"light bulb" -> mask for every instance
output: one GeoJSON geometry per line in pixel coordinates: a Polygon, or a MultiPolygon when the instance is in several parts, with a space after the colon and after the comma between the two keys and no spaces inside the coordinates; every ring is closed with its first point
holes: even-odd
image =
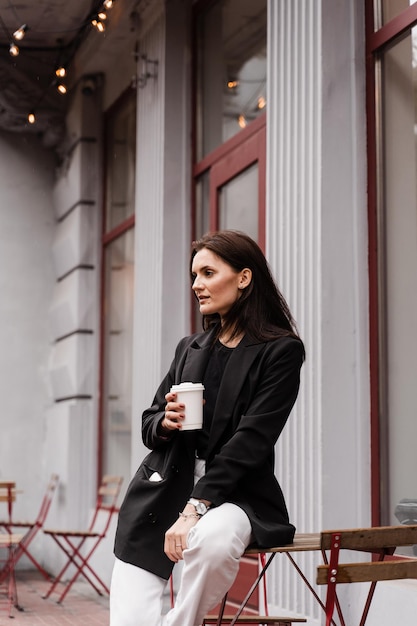
{"type": "Polygon", "coordinates": [[[95,19],[92,20],[92,25],[100,32],[104,32],[105,28],[105,27],[104,23],[95,19]]]}
{"type": "Polygon", "coordinates": [[[258,109],[262,109],[265,108],[266,104],[266,100],[263,96],[259,96],[257,103],[257,105],[258,109]]]}
{"type": "Polygon", "coordinates": [[[238,118],[238,123],[239,125],[242,129],[246,127],[247,124],[245,116],[242,113],[238,118]]]}
{"type": "Polygon", "coordinates": [[[18,46],[16,44],[12,43],[11,43],[9,48],[9,52],[11,56],[15,57],[18,56],[20,51],[18,46]]]}
{"type": "Polygon", "coordinates": [[[103,11],[102,11],[98,13],[98,18],[103,21],[107,19],[107,14],[103,11]]]}
{"type": "Polygon", "coordinates": [[[57,86],[57,90],[62,94],[66,94],[67,92],[67,88],[63,83],[59,83],[57,86]]]}
{"type": "Polygon", "coordinates": [[[65,77],[66,75],[66,68],[62,66],[61,66],[57,68],[55,72],[57,77],[65,77]]]}
{"type": "Polygon", "coordinates": [[[23,39],[28,29],[28,26],[25,24],[20,27],[20,28],[16,30],[13,34],[14,39],[19,41],[23,39]]]}
{"type": "Polygon", "coordinates": [[[227,87],[230,89],[234,89],[239,85],[239,81],[235,80],[229,80],[227,84],[227,87]]]}
{"type": "Polygon", "coordinates": [[[103,5],[106,9],[111,9],[113,5],[113,0],[104,0],[103,5]]]}
{"type": "Polygon", "coordinates": [[[34,124],[36,120],[35,115],[33,112],[30,112],[28,115],[28,121],[30,124],[34,124]]]}

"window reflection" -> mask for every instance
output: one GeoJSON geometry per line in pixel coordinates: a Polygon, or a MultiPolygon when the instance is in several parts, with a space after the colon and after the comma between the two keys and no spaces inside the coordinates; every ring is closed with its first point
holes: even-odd
{"type": "Polygon", "coordinates": [[[381,303],[382,333],[381,337],[382,355],[381,371],[385,373],[386,384],[381,385],[383,429],[381,434],[383,443],[381,472],[386,491],[383,495],[383,523],[392,524],[403,522],[413,509],[409,501],[415,501],[414,512],[417,508],[417,457],[415,447],[417,436],[417,422],[415,414],[417,403],[417,387],[415,383],[415,376],[417,369],[417,328],[415,322],[415,313],[417,305],[417,145],[416,141],[417,109],[415,30],[382,55],[382,142],[384,147],[380,185],[383,190],[383,202],[379,215],[382,235],[380,243],[381,257],[380,261],[383,296],[381,303]]]}
{"type": "Polygon", "coordinates": [[[224,0],[216,3],[209,9],[198,16],[197,27],[199,42],[197,70],[197,161],[233,136],[264,112],[266,105],[266,34],[267,4],[266,0],[224,0]]]}
{"type": "Polygon", "coordinates": [[[134,213],[135,181],[136,123],[136,100],[132,92],[118,106],[116,114],[110,114],[106,122],[106,217],[105,224],[107,233],[113,229],[134,213]]]}
{"type": "Polygon", "coordinates": [[[104,314],[104,353],[103,418],[104,437],[103,444],[103,472],[124,475],[127,479],[130,475],[131,440],[132,357],[133,327],[134,229],[130,229],[107,246],[105,252],[105,284],[106,298],[104,314]]]}
{"type": "Polygon", "coordinates": [[[381,25],[385,24],[400,14],[411,5],[415,3],[417,0],[382,0],[381,4],[382,12],[382,21],[381,25]]]}

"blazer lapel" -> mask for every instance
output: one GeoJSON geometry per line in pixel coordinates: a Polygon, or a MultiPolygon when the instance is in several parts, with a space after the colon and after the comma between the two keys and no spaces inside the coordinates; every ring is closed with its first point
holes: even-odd
{"type": "Polygon", "coordinates": [[[232,418],[235,406],[248,372],[254,360],[264,345],[264,343],[252,343],[245,336],[240,343],[234,350],[227,364],[220,387],[217,399],[208,443],[207,458],[209,458],[218,441],[232,418]]]}
{"type": "Polygon", "coordinates": [[[210,354],[210,349],[212,344],[213,336],[216,331],[214,329],[198,337],[188,348],[184,364],[180,374],[181,380],[176,382],[202,382],[205,371],[210,354]]]}

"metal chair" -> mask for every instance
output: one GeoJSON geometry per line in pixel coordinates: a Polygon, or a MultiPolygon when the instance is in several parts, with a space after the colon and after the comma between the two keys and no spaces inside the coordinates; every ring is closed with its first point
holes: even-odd
{"type": "Polygon", "coordinates": [[[75,573],[66,584],[57,601],[61,603],[78,577],[82,575],[91,585],[99,595],[103,595],[103,591],[109,595],[109,590],[107,586],[93,569],[89,561],[100,543],[105,537],[109,527],[113,513],[117,511],[116,505],[123,478],[118,476],[104,476],[98,490],[97,499],[94,513],[90,524],[87,530],[62,529],[44,529],[45,534],[51,536],[66,556],[67,560],[44,597],[48,598],[54,591],[63,578],[71,564],[75,567],[75,573]]]}
{"type": "Polygon", "coordinates": [[[7,533],[11,534],[17,530],[21,531],[22,538],[17,547],[14,557],[16,564],[24,554],[26,555],[44,577],[49,580],[50,576],[33,555],[29,552],[28,547],[44,524],[51,505],[54,494],[59,481],[58,474],[52,474],[47,486],[36,518],[32,521],[24,520],[13,520],[9,514],[9,520],[0,520],[0,527],[4,528],[7,533]]]}
{"type": "Polygon", "coordinates": [[[16,581],[15,577],[16,553],[22,539],[22,535],[5,533],[0,535],[0,550],[6,550],[6,557],[0,561],[2,565],[0,572],[0,586],[4,584],[6,599],[6,611],[8,609],[9,617],[13,617],[12,612],[13,606],[21,610],[22,610],[18,603],[16,581]]]}

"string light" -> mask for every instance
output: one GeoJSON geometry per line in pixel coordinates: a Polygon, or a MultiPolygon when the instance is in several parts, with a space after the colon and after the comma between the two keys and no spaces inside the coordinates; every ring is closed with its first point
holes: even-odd
{"type": "Polygon", "coordinates": [[[257,103],[257,108],[260,109],[261,109],[265,108],[266,104],[266,100],[263,96],[259,96],[257,103]]]}
{"type": "Polygon", "coordinates": [[[14,43],[11,43],[9,48],[9,52],[12,57],[16,57],[18,56],[20,51],[18,46],[14,43]]]}
{"type": "Polygon", "coordinates": [[[247,122],[245,117],[242,113],[238,118],[238,123],[241,129],[245,128],[247,126],[247,122]]]}
{"type": "MultiPolygon", "coordinates": [[[[113,8],[115,0],[104,0],[101,8],[98,13],[91,14],[81,26],[80,31],[89,23],[101,33],[105,32],[105,22],[107,19],[107,15],[106,11],[113,8]]],[[[35,109],[44,97],[47,90],[52,84],[55,84],[57,91],[63,95],[67,93],[67,87],[62,81],[52,80],[36,105],[35,109]]],[[[21,41],[25,36],[30,27],[26,24],[22,24],[13,34],[14,41],[21,41]]],[[[67,74],[67,68],[62,64],[55,68],[55,76],[59,79],[64,78],[67,74]]],[[[17,57],[20,52],[18,45],[12,41],[9,48],[9,54],[13,57],[17,57]]],[[[33,124],[36,122],[35,110],[31,110],[27,117],[28,123],[33,124]]],[[[0,15],[0,20],[7,32],[6,27],[0,15]]],[[[10,40],[11,37],[9,33],[10,40]]]]}
{"type": "Polygon", "coordinates": [[[235,80],[229,80],[227,84],[228,89],[234,89],[238,87],[239,83],[239,81],[235,80]]]}
{"type": "Polygon", "coordinates": [[[28,25],[24,24],[22,26],[13,33],[13,38],[18,41],[21,41],[24,37],[28,29],[28,25]]]}
{"type": "Polygon", "coordinates": [[[91,22],[94,27],[100,32],[104,32],[105,30],[105,25],[103,22],[96,19],[93,19],[91,22]]]}

